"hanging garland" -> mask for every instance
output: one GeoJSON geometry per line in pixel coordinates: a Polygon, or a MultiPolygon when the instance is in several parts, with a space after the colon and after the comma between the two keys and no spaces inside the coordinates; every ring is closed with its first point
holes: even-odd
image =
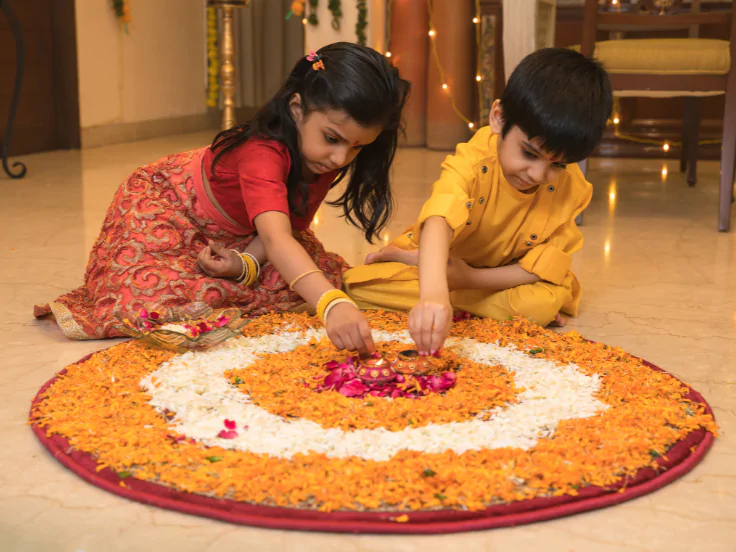
{"type": "MultiPolygon", "coordinates": [[[[365,45],[367,41],[365,30],[367,26],[367,8],[365,0],[360,0],[357,2],[358,18],[356,25],[356,33],[359,44],[365,45]]],[[[341,27],[341,21],[343,14],[341,0],[328,0],[328,8],[332,16],[331,25],[334,31],[339,31],[341,27]]],[[[306,0],[293,0],[291,4],[290,9],[286,16],[287,21],[293,16],[300,17],[304,16],[306,0]]],[[[316,26],[319,22],[317,12],[319,4],[319,0],[309,0],[309,12],[305,18],[308,23],[316,26]]]]}
{"type": "Polygon", "coordinates": [[[112,0],[112,6],[115,13],[118,18],[123,24],[126,34],[129,34],[128,29],[128,25],[131,21],[130,9],[129,4],[129,0],[112,0]]]}
{"type": "Polygon", "coordinates": [[[358,16],[356,24],[356,29],[357,43],[365,46],[367,43],[367,36],[365,30],[368,25],[367,16],[367,5],[365,0],[357,0],[356,6],[357,8],[358,16]]]}
{"type": "Polygon", "coordinates": [[[309,14],[307,18],[308,23],[316,26],[319,22],[317,14],[318,0],[309,0],[309,14]]]}
{"type": "Polygon", "coordinates": [[[290,10],[286,16],[286,20],[290,19],[292,15],[297,17],[301,17],[303,15],[305,7],[305,0],[295,0],[291,3],[290,10]]]}
{"type": "Polygon", "coordinates": [[[209,7],[207,10],[207,41],[208,75],[207,106],[211,108],[217,107],[219,103],[219,77],[220,67],[218,47],[217,17],[215,8],[209,7]]]}
{"type": "Polygon", "coordinates": [[[336,31],[339,31],[341,25],[340,20],[343,14],[341,7],[341,0],[328,0],[328,8],[332,15],[331,27],[336,31]]]}

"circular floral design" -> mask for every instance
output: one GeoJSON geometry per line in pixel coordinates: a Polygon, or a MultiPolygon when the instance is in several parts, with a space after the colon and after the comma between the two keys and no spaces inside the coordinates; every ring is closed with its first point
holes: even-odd
{"type": "MultiPolygon", "coordinates": [[[[427,394],[419,399],[372,397],[357,400],[334,391],[321,391],[326,373],[325,364],[346,355],[338,355],[328,339],[324,339],[300,346],[291,351],[264,356],[247,367],[226,371],[226,377],[248,395],[254,404],[282,418],[311,420],[325,428],[337,428],[344,430],[385,428],[392,432],[406,428],[463,421],[486,415],[494,408],[516,401],[515,396],[517,391],[510,373],[500,365],[490,366],[462,358],[453,350],[443,353],[441,360],[446,369],[457,374],[456,386],[443,393],[427,394]]],[[[377,345],[384,358],[394,358],[405,349],[410,340],[405,332],[380,336],[387,341],[381,341],[377,345]]]]}
{"type": "MultiPolygon", "coordinates": [[[[574,333],[554,334],[520,320],[503,323],[475,320],[460,322],[453,327],[454,353],[479,364],[506,366],[518,391],[514,399],[492,408],[487,417],[391,429],[360,427],[362,417],[346,430],[301,418],[286,418],[268,411],[231,383],[223,372],[237,368],[213,362],[233,349],[245,350],[252,358],[236,359],[240,371],[257,365],[264,354],[273,355],[320,343],[324,335],[313,319],[298,315],[271,316],[256,319],[244,328],[244,337],[207,352],[176,355],[128,342],[97,353],[84,363],[73,365],[36,398],[31,422],[49,435],[62,435],[70,450],[94,456],[98,471],[109,467],[119,474],[121,486],[147,481],[179,491],[261,505],[316,510],[393,511],[394,521],[410,521],[416,511],[447,510],[478,511],[528,500],[573,497],[590,489],[621,489],[646,468],[661,469],[674,446],[696,431],[715,431],[715,422],[704,405],[688,398],[690,390],[672,376],[653,369],[619,349],[589,342],[574,333]],[[288,440],[297,439],[306,426],[322,435],[303,448],[295,448],[288,440]],[[184,395],[173,387],[204,399],[178,402],[184,395]],[[202,368],[217,370],[202,381],[202,368]],[[224,431],[239,434],[231,439],[217,436],[224,431]],[[553,417],[541,418],[542,408],[553,417]],[[551,373],[555,380],[537,378],[551,373]],[[281,425],[269,425],[275,418],[281,425]]],[[[370,314],[383,342],[400,338],[407,319],[399,314],[370,314]]]]}
{"type": "MultiPolygon", "coordinates": [[[[468,389],[460,388],[460,397],[472,406],[461,409],[456,397],[438,395],[410,403],[405,399],[356,402],[336,394],[319,397],[320,401],[308,401],[312,393],[299,382],[294,387],[303,393],[284,400],[282,390],[287,386],[282,373],[262,373],[258,357],[268,360],[278,353],[286,354],[309,342],[314,349],[326,341],[323,331],[310,330],[305,334],[289,331],[243,340],[192,358],[183,355],[166,363],[142,384],[152,395],[151,404],[162,410],[177,413],[173,421],[177,432],[210,445],[288,458],[298,454],[322,453],[330,457],[388,461],[401,452],[414,451],[425,453],[456,452],[512,447],[527,449],[535,445],[540,435],[550,435],[561,419],[590,417],[607,407],[593,396],[599,386],[598,379],[580,373],[572,366],[561,367],[513,349],[466,339],[455,345],[460,355],[489,370],[501,363],[512,364],[516,369],[515,377],[525,384],[519,402],[508,407],[489,405],[483,401],[482,378],[470,378],[468,389]],[[270,407],[282,410],[275,414],[234,390],[220,376],[232,364],[246,366],[236,372],[255,381],[271,382],[270,407]],[[298,414],[313,408],[325,413],[331,424],[324,426],[298,414]],[[223,435],[223,418],[248,430],[223,435]],[[375,428],[376,411],[385,415],[388,420],[375,428]],[[473,399],[473,389],[479,390],[480,402],[473,399]],[[418,424],[398,422],[412,420],[416,415],[418,424]],[[465,416],[468,410],[476,415],[465,416]]],[[[406,342],[410,339],[405,332],[394,333],[376,332],[377,340],[406,342]]]]}

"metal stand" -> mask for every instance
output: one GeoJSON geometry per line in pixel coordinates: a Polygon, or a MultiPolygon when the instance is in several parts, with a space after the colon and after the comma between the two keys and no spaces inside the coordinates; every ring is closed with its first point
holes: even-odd
{"type": "Polygon", "coordinates": [[[16,162],[12,165],[14,169],[19,169],[19,172],[13,172],[8,164],[8,153],[12,137],[12,132],[19,100],[24,71],[25,59],[25,48],[23,38],[22,30],[17,18],[9,5],[9,0],[0,0],[0,8],[5,14],[8,20],[15,39],[16,49],[16,76],[5,135],[0,148],[0,152],[2,156],[2,163],[4,171],[13,179],[19,179],[24,177],[27,171],[27,167],[22,162],[16,162]]]}
{"type": "Polygon", "coordinates": [[[208,0],[208,6],[217,8],[222,11],[222,35],[220,55],[221,66],[220,83],[223,99],[223,112],[221,130],[227,130],[237,125],[235,114],[235,85],[236,69],[234,64],[235,56],[233,21],[234,8],[247,7],[250,0],[208,0]]]}

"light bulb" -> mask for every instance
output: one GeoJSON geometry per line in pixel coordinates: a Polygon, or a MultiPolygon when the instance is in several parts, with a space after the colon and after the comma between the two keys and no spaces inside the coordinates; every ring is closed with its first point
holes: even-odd
{"type": "Polygon", "coordinates": [[[436,31],[434,29],[430,29],[428,33],[430,37],[434,37],[436,35],[436,31]]]}
{"type": "Polygon", "coordinates": [[[476,75],[475,79],[476,79],[477,82],[481,82],[482,78],[481,75],[476,75]]]}
{"type": "Polygon", "coordinates": [[[388,50],[385,54],[385,57],[390,58],[392,55],[393,54],[389,51],[388,50]]]}
{"type": "Polygon", "coordinates": [[[442,86],[443,90],[447,90],[448,89],[448,85],[445,83],[443,83],[442,86]]]}
{"type": "Polygon", "coordinates": [[[468,127],[471,129],[475,128],[474,127],[474,123],[473,122],[469,122],[471,123],[468,123],[468,127]]]}
{"type": "Polygon", "coordinates": [[[668,152],[670,148],[670,146],[669,144],[665,142],[662,147],[665,152],[668,152]]]}
{"type": "Polygon", "coordinates": [[[302,24],[305,25],[309,22],[308,21],[307,18],[303,18],[302,20],[302,24]]]}
{"type": "Polygon", "coordinates": [[[474,24],[478,24],[479,23],[479,19],[478,17],[474,17],[472,21],[474,24]]]}

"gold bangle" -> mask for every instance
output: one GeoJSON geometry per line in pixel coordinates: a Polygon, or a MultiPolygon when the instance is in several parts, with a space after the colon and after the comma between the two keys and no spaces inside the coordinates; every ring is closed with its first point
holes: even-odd
{"type": "Polygon", "coordinates": [[[346,303],[351,304],[357,308],[357,306],[352,300],[339,298],[332,301],[328,305],[325,309],[323,316],[324,318],[324,324],[326,324],[329,314],[334,307],[340,304],[346,303]]]}
{"type": "Polygon", "coordinates": [[[238,283],[242,283],[242,281],[246,278],[247,274],[248,267],[240,252],[234,249],[230,249],[230,251],[236,252],[241,259],[241,261],[243,266],[241,274],[234,280],[238,283]]]}
{"type": "Polygon", "coordinates": [[[348,299],[350,298],[342,291],[334,288],[324,293],[320,298],[317,303],[316,309],[318,318],[324,323],[325,320],[324,315],[326,309],[334,300],[341,299],[348,299]]]}
{"type": "Polygon", "coordinates": [[[247,267],[247,274],[241,283],[247,286],[251,285],[257,280],[258,276],[258,266],[257,261],[252,255],[245,253],[240,254],[242,260],[247,267]]]}
{"type": "Polygon", "coordinates": [[[261,265],[256,257],[250,253],[246,252],[245,252],[241,254],[251,258],[256,268],[256,280],[260,277],[261,269],[261,265]]]}
{"type": "Polygon", "coordinates": [[[248,275],[245,279],[244,284],[249,287],[257,281],[259,277],[260,273],[260,266],[256,258],[252,254],[248,253],[242,253],[241,257],[244,263],[248,264],[248,275]]]}
{"type": "Polygon", "coordinates": [[[315,269],[308,271],[296,277],[289,285],[289,289],[294,292],[294,285],[307,276],[318,272],[323,272],[319,269],[315,269]]]}

